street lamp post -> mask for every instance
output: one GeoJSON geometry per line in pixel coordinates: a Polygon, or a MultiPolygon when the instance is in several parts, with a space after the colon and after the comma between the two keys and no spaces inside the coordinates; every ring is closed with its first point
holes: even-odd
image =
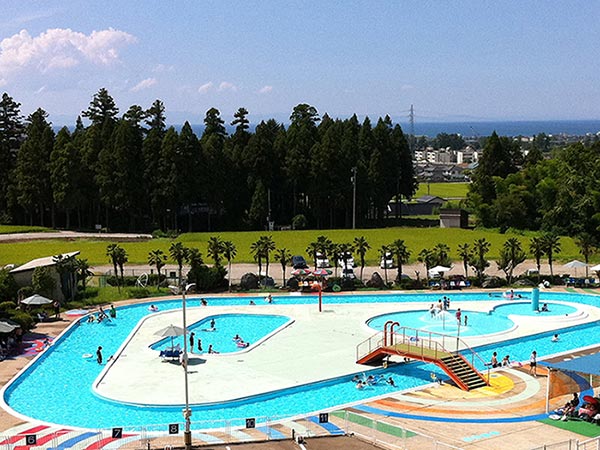
{"type": "Polygon", "coordinates": [[[353,197],[353,214],[352,225],[352,229],[356,229],[356,194],[357,172],[357,167],[353,167],[352,169],[353,197]]]}
{"type": "Polygon", "coordinates": [[[195,282],[184,286],[182,290],[182,301],[184,340],[184,345],[183,349],[182,362],[184,366],[185,400],[185,407],[183,411],[185,422],[184,440],[185,450],[191,450],[192,446],[191,431],[191,417],[192,413],[189,406],[188,370],[188,347],[187,330],[186,307],[186,294],[189,289],[195,286],[195,282]]]}

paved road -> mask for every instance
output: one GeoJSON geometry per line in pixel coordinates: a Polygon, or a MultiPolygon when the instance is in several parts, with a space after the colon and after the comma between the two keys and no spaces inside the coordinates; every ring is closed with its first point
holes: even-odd
{"type": "Polygon", "coordinates": [[[148,234],[112,233],[90,233],[70,231],[54,231],[50,232],[15,233],[7,234],[0,234],[0,243],[5,242],[11,242],[35,240],[54,239],[93,239],[112,240],[116,239],[121,240],[141,240],[152,239],[152,236],[148,234]]]}

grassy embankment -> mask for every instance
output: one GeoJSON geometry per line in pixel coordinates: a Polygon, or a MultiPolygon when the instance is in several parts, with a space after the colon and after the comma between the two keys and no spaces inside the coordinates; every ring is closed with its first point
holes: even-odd
{"type": "MultiPolygon", "coordinates": [[[[218,236],[222,239],[233,241],[238,251],[233,263],[253,263],[254,260],[250,252],[250,245],[263,235],[271,235],[278,248],[286,247],[294,254],[301,254],[307,257],[306,247],[320,235],[325,235],[336,243],[345,242],[351,243],[356,236],[364,236],[371,246],[366,255],[368,265],[376,265],[379,259],[378,250],[383,244],[389,244],[397,239],[403,239],[411,253],[411,262],[416,261],[418,253],[425,248],[431,248],[438,243],[446,243],[450,248],[451,259],[458,260],[457,245],[467,243],[472,244],[476,239],[485,238],[492,244],[487,259],[497,259],[503,243],[510,237],[516,237],[523,243],[523,247],[527,252],[530,238],[534,233],[515,234],[509,233],[502,234],[493,230],[474,230],[426,228],[386,228],[382,229],[278,231],[274,232],[240,232],[190,233],[182,235],[177,239],[189,247],[197,247],[205,256],[208,237],[218,236]]],[[[81,258],[85,258],[93,266],[110,264],[106,254],[106,248],[109,242],[84,239],[75,241],[53,240],[35,241],[0,244],[0,266],[11,263],[22,264],[34,258],[79,250],[81,258]]],[[[155,239],[150,241],[134,242],[124,242],[120,244],[128,252],[129,264],[146,265],[149,251],[161,248],[167,255],[171,239],[155,239]]],[[[554,257],[558,261],[565,261],[581,257],[572,239],[568,237],[561,237],[562,252],[554,257]]],[[[213,262],[206,258],[207,263],[213,262]]]]}

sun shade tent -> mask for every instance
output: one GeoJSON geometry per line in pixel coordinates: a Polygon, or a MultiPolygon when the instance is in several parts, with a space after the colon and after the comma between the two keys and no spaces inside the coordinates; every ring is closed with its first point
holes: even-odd
{"type": "MultiPolygon", "coordinates": [[[[600,353],[596,353],[594,354],[581,356],[566,360],[553,362],[547,361],[538,361],[538,364],[556,370],[566,372],[575,372],[583,374],[588,374],[590,377],[590,386],[591,384],[591,376],[596,375],[600,375],[600,353]]],[[[549,412],[549,397],[550,387],[548,385],[546,401],[546,412],[549,412]]],[[[549,373],[548,382],[550,385],[551,381],[550,372],[549,373]]]]}
{"type": "Polygon", "coordinates": [[[563,265],[563,267],[568,268],[573,268],[575,269],[580,268],[587,267],[587,264],[578,260],[573,260],[563,265]]]}
{"type": "Polygon", "coordinates": [[[443,273],[451,270],[451,267],[448,267],[439,265],[429,269],[429,276],[432,276],[439,275],[443,276],[443,273]]]}

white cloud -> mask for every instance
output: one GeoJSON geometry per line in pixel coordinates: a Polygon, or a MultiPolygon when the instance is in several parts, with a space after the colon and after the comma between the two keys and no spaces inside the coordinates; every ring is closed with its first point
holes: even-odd
{"type": "Polygon", "coordinates": [[[260,94],[265,94],[269,93],[273,91],[273,87],[269,85],[267,85],[263,87],[257,92],[260,94]]]}
{"type": "Polygon", "coordinates": [[[219,86],[218,90],[221,91],[230,90],[228,91],[236,92],[238,88],[233,84],[229,82],[225,81],[222,81],[219,86]]]}
{"type": "Polygon", "coordinates": [[[130,89],[131,92],[137,92],[148,88],[156,84],[157,80],[154,78],[146,78],[140,82],[130,89]]]}
{"type": "Polygon", "coordinates": [[[0,75],[4,76],[27,71],[32,71],[44,74],[57,69],[66,69],[81,65],[86,62],[98,65],[108,65],[119,61],[119,49],[127,45],[134,44],[137,40],[132,34],[110,28],[105,30],[95,31],[88,35],[68,29],[50,29],[33,38],[25,29],[16,34],[0,41],[0,75]]]}
{"type": "Polygon", "coordinates": [[[198,88],[198,92],[202,94],[203,94],[209,91],[213,86],[213,85],[212,81],[202,85],[198,88]]]}

